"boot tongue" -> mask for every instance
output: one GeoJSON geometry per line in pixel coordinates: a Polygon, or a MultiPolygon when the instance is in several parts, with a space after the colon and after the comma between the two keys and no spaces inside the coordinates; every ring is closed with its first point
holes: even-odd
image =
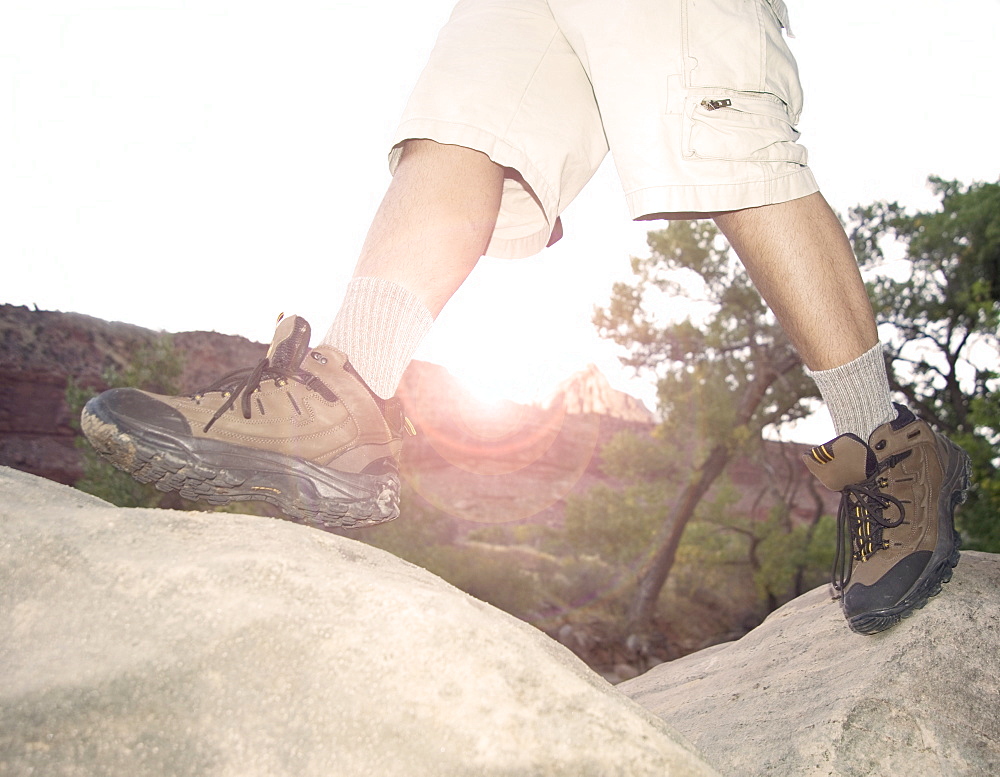
{"type": "Polygon", "coordinates": [[[863,483],[874,473],[877,467],[877,460],[874,453],[864,441],[852,434],[844,434],[825,444],[813,448],[802,457],[807,468],[828,488],[834,491],[842,491],[846,486],[863,483]]]}
{"type": "Polygon", "coordinates": [[[272,342],[267,353],[267,357],[271,366],[291,370],[298,369],[309,350],[309,343],[311,332],[308,322],[298,316],[294,315],[279,320],[272,342]]]}

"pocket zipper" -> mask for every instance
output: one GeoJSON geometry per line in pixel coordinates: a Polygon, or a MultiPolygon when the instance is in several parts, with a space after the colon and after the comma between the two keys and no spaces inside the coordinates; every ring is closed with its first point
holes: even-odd
{"type": "Polygon", "coordinates": [[[699,104],[707,110],[711,111],[732,106],[732,99],[721,99],[711,100],[706,98],[699,104]]]}

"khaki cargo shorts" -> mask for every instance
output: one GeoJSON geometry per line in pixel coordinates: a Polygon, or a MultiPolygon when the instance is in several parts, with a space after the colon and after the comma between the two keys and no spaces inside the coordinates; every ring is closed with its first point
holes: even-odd
{"type": "Polygon", "coordinates": [[[534,255],[549,243],[560,215],[595,172],[611,150],[633,219],[703,214],[783,202],[818,191],[795,129],[803,103],[796,65],[782,34],[789,24],[783,0],[461,0],[445,25],[407,105],[390,154],[390,170],[396,170],[403,140],[420,138],[477,149],[508,170],[499,220],[487,254],[513,258],[534,255]]]}

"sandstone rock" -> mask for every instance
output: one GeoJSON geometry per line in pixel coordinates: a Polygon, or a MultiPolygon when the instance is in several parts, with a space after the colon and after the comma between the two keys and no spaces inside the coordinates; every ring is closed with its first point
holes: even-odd
{"type": "Polygon", "coordinates": [[[519,621],[467,596],[421,569],[357,542],[286,522],[244,515],[115,508],[89,495],[10,469],[0,468],[0,773],[14,775],[297,775],[407,777],[426,775],[708,776],[716,773],[667,726],[599,678],[563,647],[519,621]]]}
{"type": "Polygon", "coordinates": [[[591,364],[584,370],[580,371],[561,383],[555,390],[551,398],[545,403],[546,407],[562,405],[568,414],[596,414],[636,423],[653,423],[656,419],[641,401],[625,393],[612,388],[607,379],[595,365],[591,364]]]}
{"type": "Polygon", "coordinates": [[[1000,775],[1000,555],[966,552],[951,582],[917,614],[889,631],[868,638],[851,633],[825,588],[816,589],[774,612],[763,624],[739,641],[711,648],[658,667],[617,687],[687,736],[722,773],[741,777],[912,775],[1000,775]]]}

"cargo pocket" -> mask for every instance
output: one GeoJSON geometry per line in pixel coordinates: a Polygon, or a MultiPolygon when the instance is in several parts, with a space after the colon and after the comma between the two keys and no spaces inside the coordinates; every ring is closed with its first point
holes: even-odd
{"type": "Polygon", "coordinates": [[[789,25],[787,8],[781,0],[684,0],[682,20],[683,33],[684,73],[686,85],[692,89],[720,89],[743,92],[772,94],[788,106],[793,122],[797,122],[802,103],[797,67],[782,33],[789,25]]]}
{"type": "Polygon", "coordinates": [[[807,162],[807,150],[797,143],[799,133],[794,127],[787,106],[778,98],[762,93],[737,93],[728,91],[715,93],[705,96],[690,96],[686,110],[687,126],[685,153],[686,158],[722,160],[788,162],[804,166],[807,162]]]}
{"type": "Polygon", "coordinates": [[[685,0],[683,4],[683,48],[685,60],[685,79],[689,88],[724,88],[742,91],[762,91],[764,86],[763,67],[764,63],[763,44],[761,30],[762,0],[743,0],[737,3],[730,0],[685,0]]]}

